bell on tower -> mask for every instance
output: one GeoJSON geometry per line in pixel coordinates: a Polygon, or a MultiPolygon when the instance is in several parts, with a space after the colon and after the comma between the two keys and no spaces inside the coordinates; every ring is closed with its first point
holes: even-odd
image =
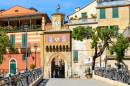
{"type": "Polygon", "coordinates": [[[64,24],[65,14],[59,12],[60,6],[58,3],[58,8],[56,9],[57,13],[52,14],[52,28],[58,30],[63,29],[64,28],[64,24]]]}

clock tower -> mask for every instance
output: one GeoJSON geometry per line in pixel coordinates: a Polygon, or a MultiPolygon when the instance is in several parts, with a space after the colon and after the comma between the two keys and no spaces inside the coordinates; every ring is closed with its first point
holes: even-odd
{"type": "Polygon", "coordinates": [[[64,28],[64,24],[65,14],[57,12],[57,13],[52,14],[52,28],[58,30],[63,29],[64,28]]]}

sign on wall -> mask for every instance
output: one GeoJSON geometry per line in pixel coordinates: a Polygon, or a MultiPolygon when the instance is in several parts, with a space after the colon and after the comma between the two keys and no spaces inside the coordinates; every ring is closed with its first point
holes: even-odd
{"type": "Polygon", "coordinates": [[[45,42],[48,43],[60,43],[69,42],[69,34],[49,34],[45,36],[45,42]]]}

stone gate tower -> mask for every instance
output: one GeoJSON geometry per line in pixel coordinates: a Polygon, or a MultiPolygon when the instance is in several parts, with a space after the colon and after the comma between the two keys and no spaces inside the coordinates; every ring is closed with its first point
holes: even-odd
{"type": "MultiPolygon", "coordinates": [[[[64,28],[64,22],[65,14],[61,13],[57,12],[59,13],[52,14],[52,29],[47,30],[42,33],[40,37],[41,37],[41,42],[40,44],[41,48],[41,52],[40,56],[41,60],[41,65],[44,69],[44,77],[47,78],[51,78],[52,76],[52,74],[55,68],[56,71],[60,71],[62,72],[60,73],[63,73],[65,77],[68,77],[69,75],[69,70],[71,67],[71,61],[72,63],[71,56],[71,30],[67,29],[69,28],[64,28]],[[51,63],[56,60],[54,59],[56,58],[58,57],[62,58],[62,59],[64,63],[63,67],[65,68],[62,71],[61,70],[62,69],[58,69],[59,67],[51,63]]],[[[60,61],[59,62],[60,64],[60,61]]]]}

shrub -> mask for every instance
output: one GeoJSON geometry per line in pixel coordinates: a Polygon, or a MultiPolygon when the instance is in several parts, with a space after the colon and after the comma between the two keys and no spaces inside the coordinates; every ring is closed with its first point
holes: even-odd
{"type": "Polygon", "coordinates": [[[30,66],[30,69],[34,69],[35,67],[34,63],[33,65],[32,63],[30,66]]]}

